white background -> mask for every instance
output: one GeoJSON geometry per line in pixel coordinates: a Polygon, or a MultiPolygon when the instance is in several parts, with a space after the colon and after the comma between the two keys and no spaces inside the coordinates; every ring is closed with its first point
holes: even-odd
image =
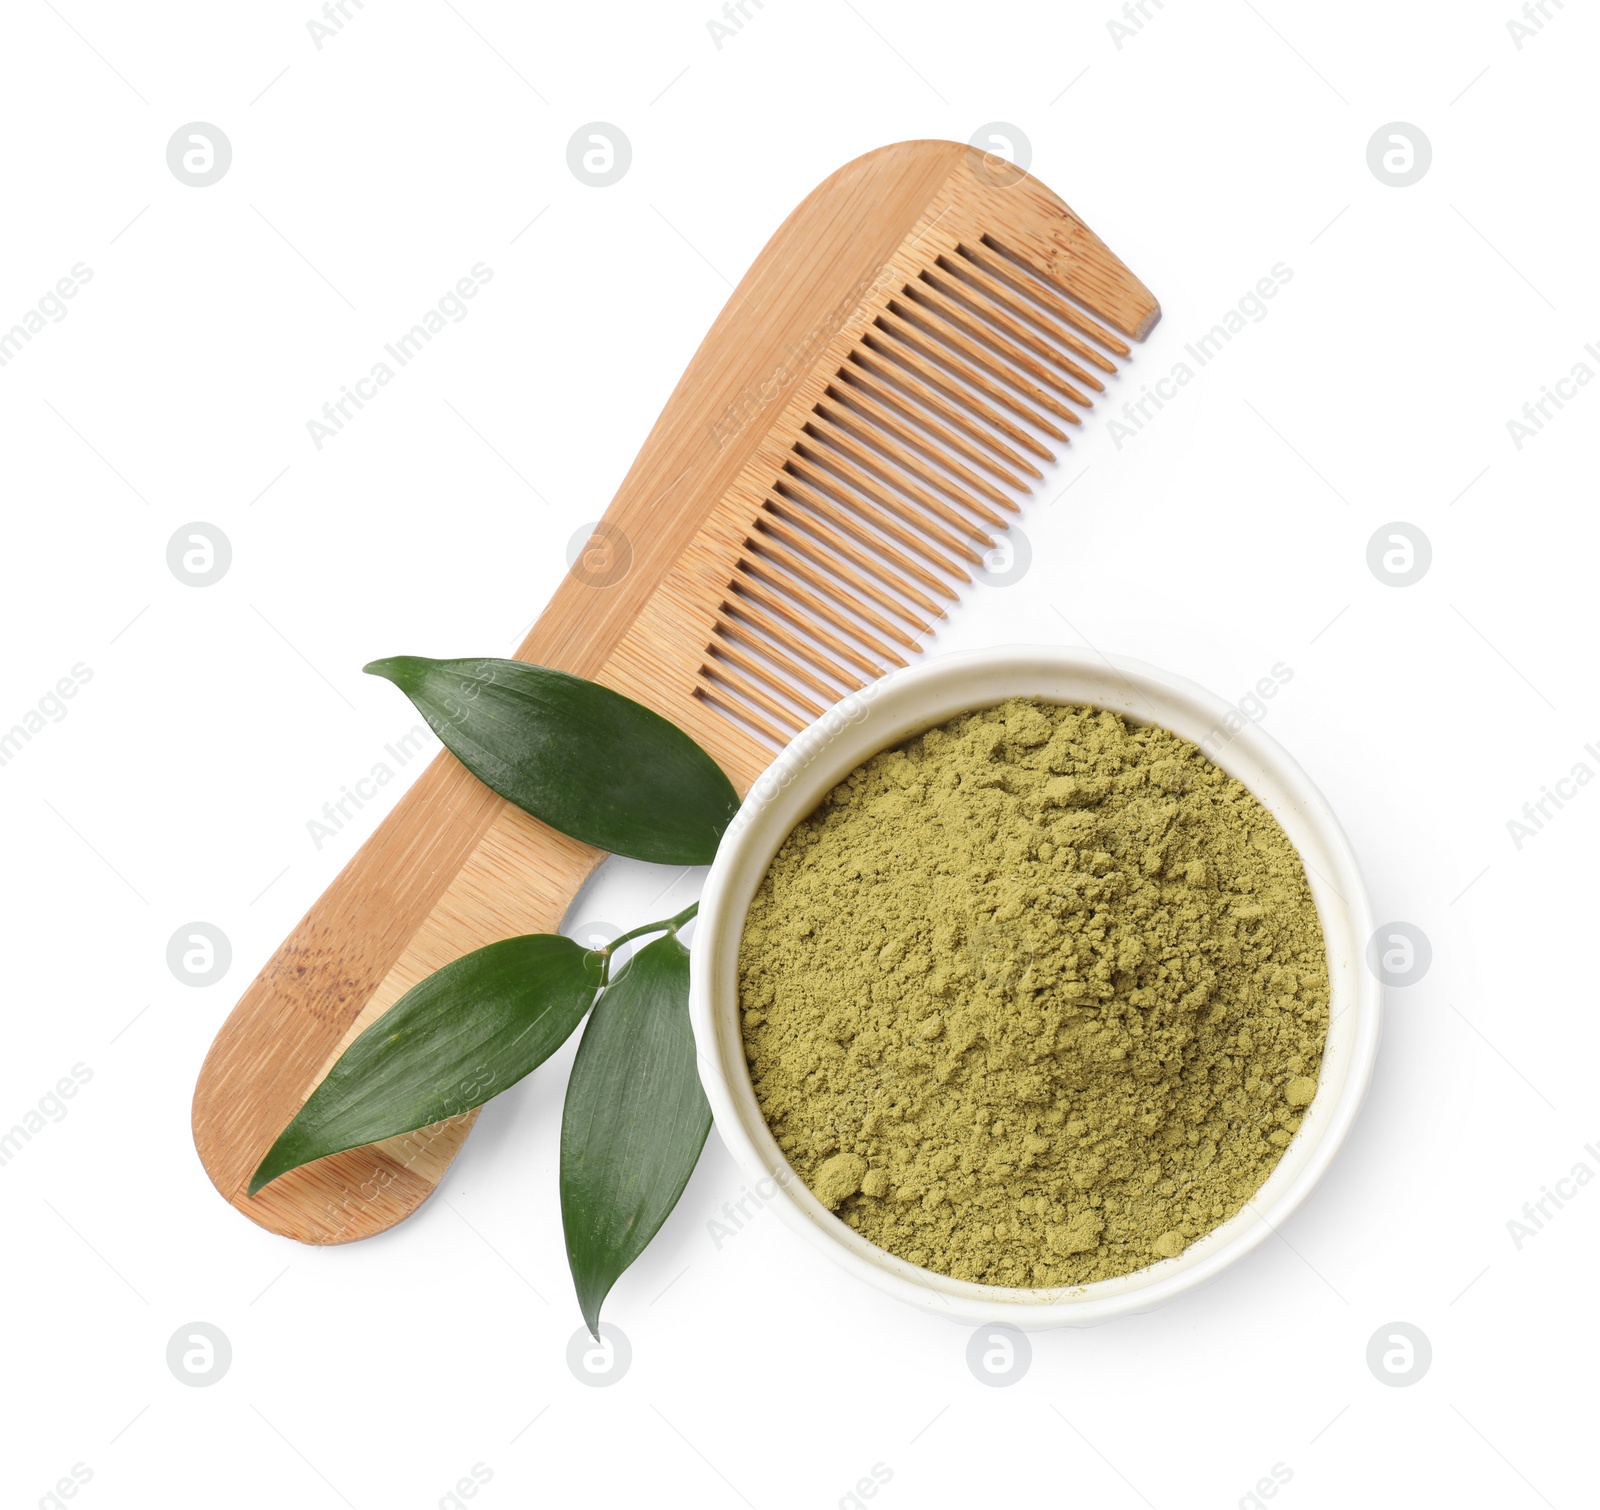
{"type": "MultiPolygon", "coordinates": [[[[1594,285],[1594,13],[1570,4],[1517,48],[1504,4],[1167,3],[1116,46],[1106,3],[935,9],[901,0],[771,0],[717,48],[710,1],[532,9],[491,0],[371,0],[317,49],[310,2],[235,6],[19,0],[5,11],[0,329],[82,261],[94,277],[0,372],[5,530],[0,727],[10,727],[80,661],[93,679],[0,773],[8,976],[0,1128],[22,1118],[79,1062],[93,1078],[0,1172],[5,1228],[4,1502],[31,1507],[79,1463],[82,1506],[436,1506],[477,1463],[492,1474],[473,1503],[837,1506],[880,1464],[879,1505],[1235,1506],[1280,1463],[1279,1506],[1592,1504],[1595,1184],[1517,1247],[1506,1224],[1580,1160],[1600,1172],[1591,927],[1600,788],[1581,793],[1518,850],[1506,824],[1600,742],[1593,664],[1596,387],[1587,387],[1518,450],[1506,424],[1600,340],[1594,285]],[[189,1096],[204,1050],[238,994],[404,784],[318,850],[306,824],[415,720],[360,664],[381,653],[508,654],[559,578],[570,536],[598,516],[691,352],[770,231],[817,181],[857,153],[900,138],[966,138],[997,118],[1022,128],[1033,165],[1160,296],[1166,316],[1105,407],[1159,376],[1279,261],[1293,281],[1154,421],[1118,445],[1098,415],[1025,517],[1033,567],[1015,586],[976,589],[937,644],[1087,643],[1170,667],[1234,701],[1280,660],[1294,670],[1266,725],[1320,782],[1352,835],[1380,916],[1420,926],[1435,954],[1423,981],[1392,992],[1373,1094],[1336,1168],[1282,1235],[1209,1288],[1142,1318],[1035,1338],[1027,1377],[993,1390],[968,1373],[965,1331],[876,1297],[802,1245],[768,1212],[718,1247],[707,1228],[742,1181],[714,1135],[678,1212],[605,1309],[634,1348],[629,1375],[605,1390],[579,1384],[564,1359],[579,1320],[565,1271],[554,1182],[559,1100],[570,1050],[490,1107],[432,1203],[384,1238],[319,1252],[258,1231],[214,1195],[189,1141],[189,1096]],[[305,424],[478,261],[495,277],[414,365],[320,451],[305,424]],[[167,970],[167,938],[193,919],[221,927],[234,949],[226,978],[195,990],[167,970]],[[566,141],[590,120],[618,124],[634,147],[628,175],[598,190],[568,172],[566,141]],[[213,1387],[184,1388],[165,1365],[168,1337],[197,1320],[228,1335],[234,1363],[213,1387]],[[233,543],[229,574],[197,590],[168,571],[166,541],[191,520],[216,524],[233,543]],[[1369,1337],[1396,1320],[1428,1335],[1434,1363],[1410,1388],[1385,1387],[1364,1362],[1369,1337]],[[1367,540],[1391,520],[1425,531],[1434,561],[1421,582],[1395,589],[1368,570],[1367,540]],[[174,179],[165,143],[192,120],[227,133],[233,166],[204,190],[174,179]],[[1368,138],[1399,119],[1430,138],[1432,169],[1405,189],[1368,170],[1368,138]]],[[[568,920],[630,924],[692,900],[696,878],[612,864],[568,920]]]]}

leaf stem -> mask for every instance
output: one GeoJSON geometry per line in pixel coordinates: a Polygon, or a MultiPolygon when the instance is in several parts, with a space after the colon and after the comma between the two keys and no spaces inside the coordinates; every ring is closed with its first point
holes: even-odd
{"type": "Polygon", "coordinates": [[[610,967],[615,950],[624,944],[646,934],[664,932],[670,932],[675,936],[679,928],[695,916],[699,905],[697,900],[671,918],[641,925],[619,936],[602,949],[596,951],[602,958],[602,972],[601,991],[610,983],[610,967]]]}

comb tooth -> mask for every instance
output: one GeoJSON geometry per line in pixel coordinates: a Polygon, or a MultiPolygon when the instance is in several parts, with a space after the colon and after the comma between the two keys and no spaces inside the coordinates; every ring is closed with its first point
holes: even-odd
{"type": "Polygon", "coordinates": [[[880,318],[899,321],[901,339],[914,340],[913,332],[919,332],[925,341],[936,341],[944,350],[922,348],[957,371],[967,381],[1045,432],[1065,442],[1067,435],[1053,426],[1042,411],[1047,411],[1068,423],[1081,424],[1080,417],[1044,390],[1001,363],[944,318],[914,303],[896,298],[880,318]],[[1016,393],[1024,395],[1035,407],[1031,408],[1016,393]]]}
{"type": "MultiPolygon", "coordinates": [[[[752,623],[762,628],[780,644],[787,645],[797,655],[806,657],[822,672],[850,690],[858,690],[867,684],[855,672],[847,669],[806,639],[796,637],[793,628],[781,621],[798,622],[802,635],[810,634],[813,640],[822,643],[823,637],[812,632],[811,626],[803,621],[795,621],[792,614],[786,613],[774,618],[745,594],[737,594],[733,602],[727,605],[730,610],[743,615],[752,623]]],[[[869,666],[868,677],[876,676],[877,671],[869,666]]],[[[847,659],[859,659],[852,655],[847,659]]]]}
{"type": "Polygon", "coordinates": [[[920,649],[915,639],[894,623],[860,601],[847,595],[838,583],[803,558],[774,541],[752,536],[746,543],[746,549],[753,554],[773,561],[787,571],[820,591],[836,598],[887,637],[913,651],[920,649]]]}
{"type": "Polygon", "coordinates": [[[718,636],[711,651],[715,656],[740,667],[756,684],[777,692],[797,705],[814,718],[826,711],[825,707],[797,689],[777,681],[773,672],[754,657],[747,654],[726,637],[718,636]]]}
{"type": "MultiPolygon", "coordinates": [[[[960,307],[981,325],[991,325],[1004,332],[1011,342],[1069,373],[1099,394],[1104,392],[1104,382],[1096,375],[1072,360],[1025,326],[997,299],[940,270],[938,273],[926,269],[919,277],[942,298],[960,307]]],[[[1061,386],[1049,368],[1044,368],[1042,380],[1061,386]]]]}
{"type": "MultiPolygon", "coordinates": [[[[800,517],[794,502],[774,493],[769,495],[762,504],[767,513],[759,527],[776,533],[800,550],[816,551],[819,541],[834,553],[827,564],[892,611],[899,613],[922,629],[928,625],[876,583],[870,573],[883,572],[884,564],[818,518],[803,516],[804,531],[779,509],[793,510],[793,517],[800,517]],[[861,572],[840,564],[840,558],[864,568],[861,572]]],[[[895,583],[898,591],[929,618],[946,616],[943,607],[904,580],[895,583]]]]}
{"type": "MultiPolygon", "coordinates": [[[[931,286],[919,283],[906,289],[906,298],[929,311],[943,324],[966,339],[975,358],[985,357],[985,365],[1019,387],[1024,386],[1018,371],[1029,373],[1040,382],[1067,396],[1071,401],[1085,408],[1093,407],[1093,399],[1057,374],[984,319],[931,286]],[[1004,362],[997,364],[992,356],[982,350],[985,345],[999,352],[1004,362]]],[[[1038,395],[1039,402],[1049,402],[1050,396],[1042,389],[1030,384],[1028,390],[1038,395]]],[[[1103,391],[1103,385],[1091,378],[1094,387],[1103,391]]]]}
{"type": "Polygon", "coordinates": [[[710,646],[710,658],[701,665],[701,676],[722,682],[782,723],[792,726],[794,732],[808,720],[774,695],[771,690],[753,681],[741,672],[733,669],[732,658],[728,656],[726,646],[710,646]]]}
{"type": "Polygon", "coordinates": [[[903,369],[892,374],[882,358],[869,359],[869,348],[863,347],[852,353],[839,375],[853,385],[875,394],[919,424],[943,436],[955,448],[1012,486],[1027,487],[993,460],[996,455],[1033,479],[1043,479],[1039,468],[992,433],[975,423],[968,414],[947,403],[940,395],[903,369]],[[940,420],[929,419],[930,414],[941,416],[940,420]],[[945,430],[945,423],[956,428],[945,430]]]}
{"type": "Polygon", "coordinates": [[[876,332],[862,336],[862,344],[869,350],[907,370],[958,405],[962,405],[1009,439],[1047,461],[1055,462],[1055,455],[1039,441],[973,394],[957,387],[943,372],[904,343],[884,339],[885,332],[876,332]]]}
{"type": "MultiPolygon", "coordinates": [[[[857,641],[878,656],[880,660],[902,666],[907,663],[898,652],[862,627],[840,608],[830,603],[800,583],[788,578],[759,556],[746,555],[740,559],[737,569],[756,585],[749,590],[757,591],[774,606],[779,597],[805,606],[814,615],[857,641]]],[[[837,640],[841,654],[847,641],[837,640]]],[[[919,648],[911,641],[908,647],[914,651],[919,648]]],[[[814,624],[811,632],[818,632],[814,624]]]]}
{"type": "Polygon", "coordinates": [[[871,557],[817,519],[806,520],[807,533],[780,515],[769,496],[754,527],[765,536],[773,537],[803,558],[814,560],[820,569],[834,574],[858,594],[874,601],[912,626],[916,633],[925,632],[933,618],[944,616],[944,610],[907,583],[897,582],[898,597],[868,573],[883,573],[885,563],[871,557]],[[853,562],[867,569],[861,572],[853,562]]]}
{"type": "Polygon", "coordinates": [[[742,721],[760,732],[771,745],[781,749],[793,735],[780,730],[755,713],[747,704],[732,696],[713,680],[713,672],[707,667],[703,667],[697,675],[696,694],[733,716],[736,721],[742,721]]]}
{"type": "Polygon", "coordinates": [[[981,564],[984,557],[944,527],[918,517],[890,498],[863,473],[840,455],[823,449],[804,445],[797,441],[793,455],[808,464],[804,474],[811,481],[828,487],[852,507],[867,514],[872,522],[931,559],[944,564],[932,544],[975,564],[981,564]],[[920,529],[921,535],[909,528],[898,515],[908,515],[920,529]]]}
{"type": "MultiPolygon", "coordinates": [[[[996,385],[989,379],[973,371],[950,349],[934,342],[898,317],[886,312],[876,322],[873,340],[884,339],[883,347],[874,347],[890,354],[915,357],[921,365],[921,373],[930,381],[942,368],[947,370],[946,391],[964,401],[984,404],[990,415],[999,413],[973,390],[995,399],[1001,404],[1060,442],[1066,443],[1068,437],[1050,421],[1030,410],[1012,395],[995,391],[996,385]],[[964,393],[961,384],[967,385],[964,393]]],[[[1011,423],[1016,438],[1028,433],[1011,423]]]]}
{"type": "MultiPolygon", "coordinates": [[[[781,626],[773,625],[765,639],[755,633],[752,624],[757,616],[752,615],[750,623],[726,607],[715,612],[716,632],[728,641],[736,636],[753,645],[794,678],[815,690],[831,704],[841,696],[840,688],[825,681],[816,671],[778,647],[793,642],[781,626]]],[[[841,673],[840,679],[849,691],[862,685],[841,673]]],[[[744,605],[739,605],[739,613],[746,613],[744,605]]]]}
{"type": "MultiPolygon", "coordinates": [[[[973,493],[933,471],[908,448],[892,437],[898,427],[889,419],[873,419],[845,401],[847,396],[830,385],[824,397],[834,400],[832,404],[819,401],[814,411],[818,417],[837,429],[845,430],[884,454],[903,472],[922,475],[930,485],[938,487],[959,504],[993,526],[1004,529],[1005,520],[973,493]]],[[[931,447],[911,436],[912,443],[940,466],[960,476],[979,492],[1015,512],[1016,503],[931,447]]]]}
{"type": "Polygon", "coordinates": [[[791,726],[790,732],[807,721],[804,715],[791,706],[786,699],[793,695],[780,688],[781,696],[770,685],[748,676],[729,652],[730,648],[726,643],[715,641],[707,647],[707,659],[701,664],[700,677],[722,683],[768,713],[780,723],[791,726]]]}
{"type": "MultiPolygon", "coordinates": [[[[817,621],[817,609],[810,604],[811,616],[801,613],[787,591],[781,592],[750,572],[746,561],[740,561],[732,588],[733,593],[750,599],[811,637],[837,657],[871,677],[881,675],[884,668],[817,621]]],[[[897,657],[884,657],[904,666],[905,662],[897,657]]],[[[823,615],[830,623],[833,615],[823,615]]]]}
{"type": "MultiPolygon", "coordinates": [[[[900,437],[909,448],[920,452],[959,478],[970,488],[1014,513],[1019,509],[1018,503],[950,455],[950,449],[965,455],[968,449],[952,433],[936,423],[925,419],[921,421],[925,429],[940,440],[946,449],[938,449],[922,433],[904,421],[858,386],[836,386],[831,383],[825,391],[827,396],[870,421],[880,430],[900,437]]],[[[1017,491],[1032,492],[1022,480],[999,472],[1017,491]]],[[[843,368],[839,377],[846,382],[850,381],[843,368]]]]}
{"type": "MultiPolygon", "coordinates": [[[[851,513],[820,493],[799,476],[790,472],[776,483],[773,496],[793,507],[795,503],[786,496],[791,489],[809,507],[886,558],[902,571],[948,599],[955,599],[958,593],[951,585],[871,530],[851,513]],[[777,493],[779,486],[786,491],[777,493]]],[[[947,569],[954,575],[965,578],[959,567],[950,564],[947,569]]],[[[916,548],[927,549],[919,544],[916,548]]]]}
{"type": "Polygon", "coordinates": [[[1028,297],[1042,304],[1057,317],[1121,357],[1128,357],[1132,350],[1124,341],[1084,314],[1059,294],[1055,280],[986,233],[979,238],[987,256],[965,245],[958,247],[958,252],[1028,297]]]}
{"type": "MultiPolygon", "coordinates": [[[[898,466],[891,464],[893,443],[869,434],[864,437],[853,427],[847,427],[833,410],[819,403],[813,410],[813,417],[804,427],[806,432],[853,457],[862,467],[873,473],[939,518],[979,540],[988,541],[988,537],[959,511],[936,497],[906,472],[904,461],[898,466]],[[891,459],[874,450],[875,446],[882,446],[891,459]]],[[[989,525],[1003,529],[1005,521],[990,508],[951,485],[939,484],[989,525]]],[[[912,470],[918,469],[914,459],[910,464],[912,470]]],[[[939,481],[930,476],[929,483],[939,481]]]]}
{"type": "Polygon", "coordinates": [[[1113,361],[1046,313],[1039,304],[1026,308],[1020,298],[1011,294],[1003,284],[958,253],[954,259],[941,255],[935,260],[940,268],[983,293],[988,298],[1019,320],[1027,320],[1042,329],[1051,341],[1073,351],[1108,374],[1115,375],[1118,369],[1113,361]]]}

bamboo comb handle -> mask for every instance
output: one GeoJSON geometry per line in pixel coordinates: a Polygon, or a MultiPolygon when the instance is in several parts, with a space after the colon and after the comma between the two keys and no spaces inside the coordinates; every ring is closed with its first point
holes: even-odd
{"type": "Polygon", "coordinates": [[[340,1154],[290,1172],[251,1198],[244,1191],[253,1169],[346,1043],[420,979],[461,954],[509,935],[558,930],[569,903],[603,855],[545,827],[492,794],[446,752],[438,755],[257,976],[215,1040],[201,1070],[192,1110],[195,1145],[214,1184],[233,1205],[270,1230],[311,1243],[337,1243],[381,1231],[410,1213],[432,1190],[471,1127],[475,1112],[404,1137],[340,1154]]]}
{"type": "MultiPolygon", "coordinates": [[[[808,717],[888,668],[924,638],[996,527],[1039,471],[1021,452],[1047,460],[1103,383],[1079,358],[1110,375],[1160,316],[1155,298],[1062,201],[1035,180],[957,143],[920,140],[883,148],[848,163],[807,197],[767,244],[693,357],[605,515],[602,530],[624,560],[616,581],[566,577],[517,656],[600,681],[648,705],[698,738],[743,792],[808,717]]],[[[474,948],[514,934],[554,930],[601,856],[509,806],[441,752],[278,950],[226,1020],[202,1067],[192,1107],[196,1149],[220,1193],[259,1225],[306,1242],[336,1243],[381,1232],[414,1210],[436,1186],[477,1113],[295,1170],[248,1198],[247,1178],[348,1041],[427,974],[474,948]]]]}

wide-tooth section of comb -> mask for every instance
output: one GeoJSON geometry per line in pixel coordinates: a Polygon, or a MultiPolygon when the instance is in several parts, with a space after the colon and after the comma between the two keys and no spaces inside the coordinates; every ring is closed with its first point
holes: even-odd
{"type": "MultiPolygon", "coordinates": [[[[913,466],[931,463],[1002,508],[1015,512],[1018,506],[1014,498],[963,464],[961,458],[970,454],[966,444],[927,415],[922,418],[922,430],[857,387],[829,386],[826,397],[871,424],[876,443],[913,466]],[[940,452],[937,443],[931,444],[927,427],[932,427],[934,441],[942,439],[947,449],[940,452]],[[902,441],[909,450],[902,450],[894,443],[902,441]]],[[[1016,491],[1026,491],[1022,480],[996,468],[996,472],[1016,491]]],[[[840,415],[837,422],[851,426],[855,421],[840,415]]]]}
{"type": "Polygon", "coordinates": [[[754,518],[729,580],[727,614],[709,634],[696,692],[722,714],[775,748],[851,690],[860,674],[879,675],[925,644],[942,612],[929,587],[951,597],[983,560],[1040,475],[1015,445],[1020,438],[1044,458],[1067,436],[1057,420],[1079,421],[1094,399],[1117,370],[1117,341],[1091,346],[1078,325],[1063,321],[1064,292],[1014,262],[999,275],[954,244],[934,244],[916,275],[886,291],[882,307],[826,379],[820,396],[808,407],[759,517],[754,518]],[[740,597],[767,611],[760,619],[737,615],[740,597]]]}
{"type": "MultiPolygon", "coordinates": [[[[1104,394],[1132,349],[1105,321],[1142,338],[1157,308],[1089,232],[1032,180],[1001,190],[966,163],[956,164],[947,183],[824,341],[820,336],[747,464],[695,544],[676,595],[663,592],[644,616],[687,648],[694,635],[692,695],[704,711],[686,722],[716,753],[753,774],[784,741],[834,703],[924,648],[949,602],[972,581],[1043,473],[1104,394]]],[[[615,669],[629,691],[627,660],[615,669]]]]}

